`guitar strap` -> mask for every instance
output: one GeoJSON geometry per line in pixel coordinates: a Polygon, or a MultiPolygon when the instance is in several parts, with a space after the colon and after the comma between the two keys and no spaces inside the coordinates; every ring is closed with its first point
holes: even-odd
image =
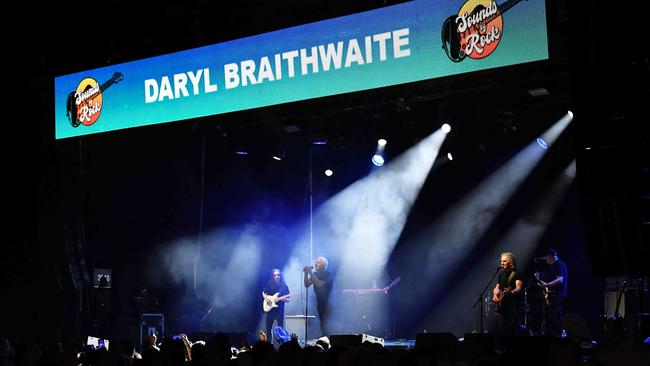
{"type": "Polygon", "coordinates": [[[509,276],[507,280],[506,284],[508,288],[511,288],[512,281],[516,273],[517,272],[513,270],[509,276]]]}

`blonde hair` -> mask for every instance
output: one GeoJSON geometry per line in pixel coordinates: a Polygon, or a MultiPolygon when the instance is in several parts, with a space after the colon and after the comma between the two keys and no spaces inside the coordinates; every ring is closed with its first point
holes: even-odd
{"type": "Polygon", "coordinates": [[[516,262],[513,253],[509,252],[503,252],[505,253],[501,253],[500,258],[506,257],[510,262],[512,264],[512,268],[515,269],[516,267],[516,262]]]}
{"type": "Polygon", "coordinates": [[[316,259],[316,262],[320,261],[323,262],[325,270],[326,268],[327,270],[328,264],[328,259],[322,256],[316,259]]]}

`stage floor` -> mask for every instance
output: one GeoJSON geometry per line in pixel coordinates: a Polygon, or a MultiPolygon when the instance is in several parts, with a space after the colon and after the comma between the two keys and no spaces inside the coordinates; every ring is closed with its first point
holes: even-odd
{"type": "Polygon", "coordinates": [[[384,346],[385,348],[392,349],[410,349],[414,347],[415,345],[415,340],[413,339],[399,339],[395,340],[389,340],[391,341],[386,340],[384,346]]]}

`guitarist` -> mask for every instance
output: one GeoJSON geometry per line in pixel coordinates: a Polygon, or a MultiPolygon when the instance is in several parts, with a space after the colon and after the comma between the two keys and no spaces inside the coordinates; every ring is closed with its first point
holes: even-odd
{"type": "Polygon", "coordinates": [[[554,248],[550,248],[545,251],[546,268],[541,273],[540,283],[546,290],[545,314],[546,314],[545,324],[546,326],[544,330],[546,335],[560,336],[562,332],[562,299],[567,296],[567,287],[568,273],[566,264],[558,258],[557,252],[554,248]]]}
{"type": "Polygon", "coordinates": [[[493,298],[499,314],[499,329],[502,336],[512,336],[517,334],[519,329],[519,306],[523,289],[523,283],[519,274],[516,269],[515,259],[513,253],[507,252],[500,255],[500,267],[502,268],[499,274],[495,288],[493,290],[493,298]]]}
{"type": "MultiPolygon", "coordinates": [[[[289,289],[282,277],[280,269],[272,269],[272,274],[271,278],[264,287],[263,294],[264,299],[266,302],[267,297],[275,295],[277,293],[279,297],[289,294],[289,289]]],[[[277,307],[274,307],[266,313],[266,329],[269,339],[271,339],[272,331],[272,327],[275,320],[277,326],[284,327],[284,312],[285,302],[290,301],[286,298],[277,302],[277,307]]]]}

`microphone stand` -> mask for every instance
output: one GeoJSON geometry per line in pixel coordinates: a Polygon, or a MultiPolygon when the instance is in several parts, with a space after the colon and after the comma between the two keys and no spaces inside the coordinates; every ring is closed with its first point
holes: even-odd
{"type": "MultiPolygon", "coordinates": [[[[310,263],[313,263],[313,153],[311,137],[312,139],[312,121],[310,118],[309,127],[310,129],[309,134],[310,138],[309,145],[309,165],[308,180],[309,202],[309,252],[310,263]]],[[[310,284],[310,286],[306,287],[305,302],[304,334],[304,343],[303,347],[307,347],[307,342],[309,313],[308,309],[309,297],[309,288],[314,284],[310,284]]],[[[303,273],[303,282],[306,275],[306,273],[303,273]]],[[[311,273],[308,277],[311,279],[311,273]]]]}
{"type": "MultiPolygon", "coordinates": [[[[309,300],[308,302],[309,296],[308,297],[309,292],[309,288],[311,285],[308,287],[305,287],[306,291],[305,298],[305,308],[304,329],[304,343],[303,347],[306,347],[307,345],[308,323],[308,314],[309,316],[308,306],[309,300]]],[[[304,276],[307,274],[303,273],[302,276],[304,282],[304,276]]]]}
{"type": "Polygon", "coordinates": [[[478,326],[478,333],[485,333],[484,324],[484,295],[487,290],[490,286],[492,282],[501,269],[501,267],[497,267],[496,270],[488,282],[483,290],[479,295],[477,300],[473,306],[473,310],[479,303],[480,305],[479,310],[479,314],[477,318],[478,326]]]}

